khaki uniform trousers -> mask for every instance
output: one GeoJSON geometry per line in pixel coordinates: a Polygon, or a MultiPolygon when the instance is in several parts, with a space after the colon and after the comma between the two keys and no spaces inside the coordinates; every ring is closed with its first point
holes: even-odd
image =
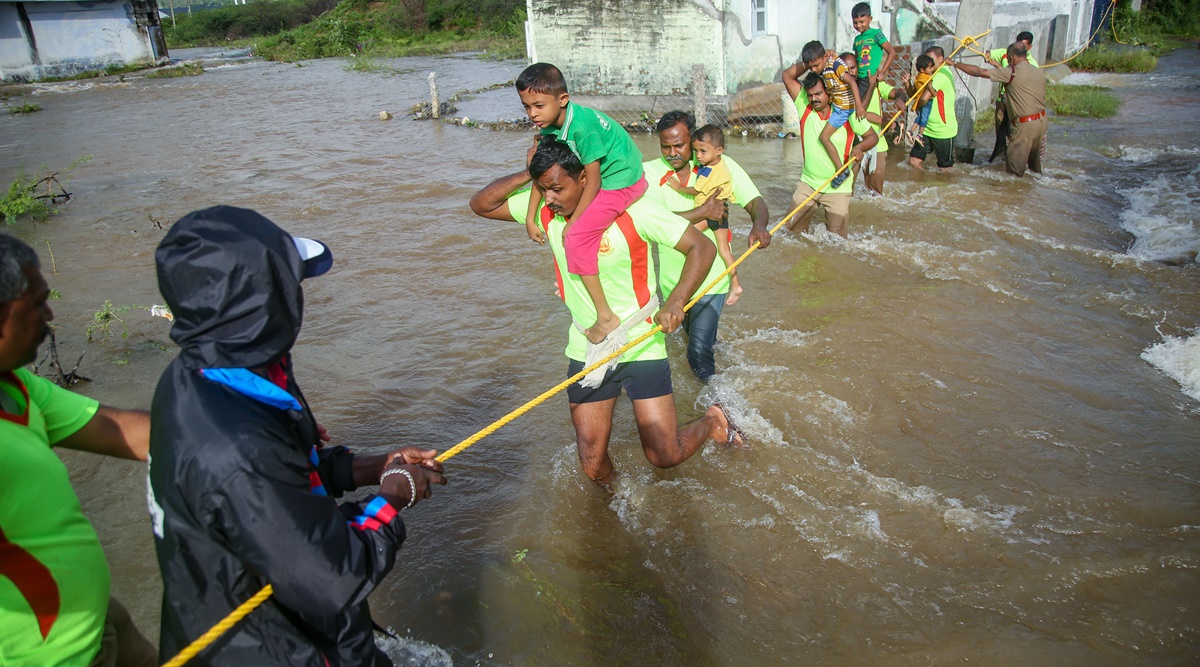
{"type": "Polygon", "coordinates": [[[1017,124],[1012,127],[1006,157],[1006,165],[1009,172],[1022,177],[1027,169],[1038,173],[1042,172],[1042,158],[1044,151],[1044,145],[1049,121],[1048,117],[1044,116],[1036,120],[1017,124]]]}

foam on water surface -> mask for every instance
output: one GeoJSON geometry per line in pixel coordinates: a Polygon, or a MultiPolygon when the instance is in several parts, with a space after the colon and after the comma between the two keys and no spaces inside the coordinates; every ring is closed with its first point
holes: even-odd
{"type": "Polygon", "coordinates": [[[1194,334],[1189,337],[1164,336],[1162,341],[1147,348],[1141,355],[1143,359],[1179,383],[1182,392],[1194,399],[1200,401],[1200,334],[1194,334]]]}

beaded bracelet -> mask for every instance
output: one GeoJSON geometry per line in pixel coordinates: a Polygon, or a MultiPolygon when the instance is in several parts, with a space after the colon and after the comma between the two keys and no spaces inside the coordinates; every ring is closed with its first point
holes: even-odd
{"type": "Polygon", "coordinates": [[[410,485],[410,499],[407,505],[400,509],[407,509],[413,506],[416,500],[415,494],[416,494],[415,482],[411,474],[406,469],[400,468],[393,468],[383,472],[380,478],[380,484],[381,488],[385,478],[389,475],[399,473],[405,476],[410,485]]]}

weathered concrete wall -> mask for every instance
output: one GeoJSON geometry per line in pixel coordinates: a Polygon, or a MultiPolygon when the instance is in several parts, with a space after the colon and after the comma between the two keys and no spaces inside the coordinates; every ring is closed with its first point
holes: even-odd
{"type": "Polygon", "coordinates": [[[22,22],[15,3],[0,3],[0,78],[6,72],[30,67],[33,63],[33,58],[28,41],[22,26],[22,22]]]}
{"type": "MultiPolygon", "coordinates": [[[[705,66],[708,94],[720,96],[732,94],[747,87],[777,81],[781,70],[796,61],[805,42],[816,39],[838,51],[851,49],[854,35],[849,12],[856,0],[773,0],[767,4],[767,25],[764,31],[755,30],[751,1],[741,0],[528,0],[527,46],[532,60],[556,63],[565,72],[573,90],[591,94],[638,94],[663,95],[687,93],[691,84],[693,64],[705,66]]],[[[871,0],[876,25],[890,34],[892,15],[882,12],[883,0],[871,0]]]]}
{"type": "MultiPolygon", "coordinates": [[[[1064,39],[1068,55],[1083,47],[1090,36],[1092,7],[1096,0],[996,0],[990,24],[992,32],[987,43],[989,48],[1006,47],[1019,32],[1028,30],[1034,34],[1034,45],[1031,55],[1040,62],[1049,62],[1052,42],[1064,39]],[[1065,38],[1055,35],[1052,41],[1052,22],[1061,15],[1069,15],[1069,25],[1065,38]]],[[[933,8],[951,24],[955,24],[960,6],[959,2],[936,2],[933,8]]]]}
{"type": "Polygon", "coordinates": [[[160,35],[156,41],[151,35],[159,30],[157,6],[153,0],[101,0],[97,2],[0,2],[0,60],[0,78],[8,80],[67,75],[112,65],[153,62],[161,55],[166,55],[160,35]],[[27,25],[20,15],[22,8],[27,18],[27,25]]]}
{"type": "Polygon", "coordinates": [[[537,61],[553,63],[564,71],[571,91],[589,94],[660,94],[683,93],[690,90],[693,64],[705,66],[711,92],[724,87],[721,23],[689,0],[658,0],[654,2],[631,0],[530,0],[528,4],[530,56],[537,61]]]}

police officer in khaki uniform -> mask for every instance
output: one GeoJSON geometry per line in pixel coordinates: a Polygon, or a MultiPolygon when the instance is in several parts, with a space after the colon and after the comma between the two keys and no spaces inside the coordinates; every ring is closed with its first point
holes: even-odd
{"type": "Polygon", "coordinates": [[[1046,81],[1044,72],[1028,62],[1026,45],[1018,40],[1007,48],[1009,67],[987,69],[959,62],[952,63],[954,67],[970,75],[1005,84],[1007,116],[1012,125],[1006,160],[1007,171],[1020,177],[1028,169],[1041,174],[1041,146],[1048,128],[1045,99],[1046,81]]]}

